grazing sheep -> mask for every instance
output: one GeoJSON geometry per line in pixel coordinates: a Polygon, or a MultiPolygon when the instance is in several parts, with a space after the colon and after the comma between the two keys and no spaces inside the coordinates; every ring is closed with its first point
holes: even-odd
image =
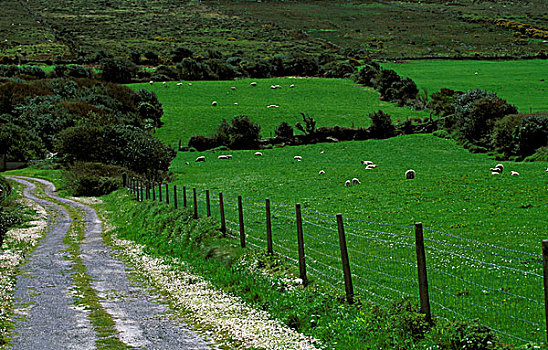
{"type": "Polygon", "coordinates": [[[192,83],[188,83],[188,86],[192,86],[192,83]]]}
{"type": "Polygon", "coordinates": [[[240,104],[237,102],[235,102],[234,105],[236,105],[236,106],[240,104]]]}
{"type": "Polygon", "coordinates": [[[277,108],[280,106],[276,105],[272,104],[273,105],[268,105],[267,108],[277,108]]]}
{"type": "Polygon", "coordinates": [[[162,84],[163,85],[165,86],[166,84],[165,80],[162,84]]]}
{"type": "Polygon", "coordinates": [[[180,83],[175,84],[178,86],[182,86],[184,84],[180,82],[180,83]]]}
{"type": "Polygon", "coordinates": [[[296,85],[292,84],[288,87],[292,88],[295,87],[295,86],[296,85]]]}
{"type": "Polygon", "coordinates": [[[195,162],[205,162],[206,158],[205,160],[205,156],[200,156],[196,158],[195,162]]]}
{"type": "Polygon", "coordinates": [[[217,106],[217,101],[213,101],[211,105],[213,106],[217,106]]]}
{"type": "Polygon", "coordinates": [[[502,171],[502,169],[496,167],[494,168],[490,168],[490,171],[493,172],[501,173],[502,171]]]}
{"type": "Polygon", "coordinates": [[[353,178],[352,180],[352,184],[354,185],[358,185],[361,184],[360,180],[357,178],[353,178]]]}
{"type": "Polygon", "coordinates": [[[302,160],[302,156],[294,156],[294,160],[301,161],[302,160]]]}
{"type": "Polygon", "coordinates": [[[228,156],[224,155],[220,155],[219,157],[218,155],[218,159],[229,159],[228,156]]]}
{"type": "Polygon", "coordinates": [[[480,73],[476,72],[473,74],[477,75],[480,73]]]}
{"type": "Polygon", "coordinates": [[[187,160],[185,163],[185,165],[189,165],[190,164],[187,160]]]}
{"type": "Polygon", "coordinates": [[[366,166],[365,169],[368,170],[374,169],[378,167],[378,165],[374,164],[370,164],[366,166]]]}
{"type": "Polygon", "coordinates": [[[256,86],[257,84],[257,82],[251,82],[250,85],[252,86],[256,86]]]}
{"type": "Polygon", "coordinates": [[[155,82],[151,80],[152,81],[149,81],[150,86],[151,85],[155,82]]]}
{"type": "MultiPolygon", "coordinates": [[[[326,152],[322,150],[321,152],[320,150],[320,154],[324,154],[326,152]]],[[[548,172],[548,169],[547,170],[548,172]]]]}
{"type": "Polygon", "coordinates": [[[234,90],[232,91],[236,90],[236,87],[231,87],[231,90],[234,90]]]}
{"type": "Polygon", "coordinates": [[[513,171],[512,172],[511,170],[510,175],[515,176],[519,176],[520,175],[519,172],[513,171]]]}
{"type": "Polygon", "coordinates": [[[324,170],[320,170],[318,174],[320,175],[325,174],[325,171],[324,170]]]}
{"type": "Polygon", "coordinates": [[[405,172],[405,178],[408,179],[414,179],[415,177],[415,171],[411,169],[410,169],[405,172]]]}
{"type": "Polygon", "coordinates": [[[256,152],[255,151],[254,156],[262,156],[262,153],[260,152],[256,152]]]}
{"type": "Polygon", "coordinates": [[[370,165],[375,164],[371,161],[361,161],[361,164],[364,165],[370,165]]]}
{"type": "Polygon", "coordinates": [[[495,167],[495,168],[499,168],[501,172],[502,172],[504,168],[503,164],[497,164],[495,167]]]}
{"type": "Polygon", "coordinates": [[[496,171],[492,171],[491,174],[494,175],[500,175],[501,173],[496,171]]]}
{"type": "Polygon", "coordinates": [[[345,182],[345,186],[348,187],[350,187],[352,184],[350,180],[346,180],[345,182]]]}
{"type": "Polygon", "coordinates": [[[227,159],[232,159],[232,155],[226,155],[227,159]]]}

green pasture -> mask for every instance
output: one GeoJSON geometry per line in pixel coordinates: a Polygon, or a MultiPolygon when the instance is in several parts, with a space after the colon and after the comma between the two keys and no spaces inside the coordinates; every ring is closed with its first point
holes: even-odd
{"type": "Polygon", "coordinates": [[[541,266],[539,256],[548,209],[546,164],[502,162],[505,167],[503,175],[491,175],[489,169],[497,163],[484,155],[472,154],[456,145],[454,141],[427,135],[410,135],[384,140],[374,140],[280,148],[262,151],[262,156],[254,156],[254,151],[219,151],[179,153],[172,166],[179,189],[186,186],[188,205],[192,205],[192,188],[197,188],[199,215],[205,215],[205,190],[209,188],[213,215],[219,217],[218,193],[223,191],[228,226],[238,235],[237,195],[243,196],[244,214],[248,245],[265,248],[265,229],[264,198],[270,198],[272,203],[275,250],[291,259],[296,258],[295,203],[303,204],[305,240],[310,276],[343,291],[338,248],[337,228],[334,214],[342,213],[346,219],[350,256],[355,286],[359,295],[381,305],[404,296],[417,297],[413,223],[420,221],[430,230],[425,230],[433,311],[436,315],[448,318],[480,319],[485,324],[498,330],[510,342],[541,341],[543,332],[530,324],[540,325],[543,318],[541,266]],[[373,160],[379,168],[366,171],[360,160],[373,160]],[[404,172],[412,167],[418,176],[413,180],[405,180],[404,172]],[[362,184],[345,188],[344,181],[356,177],[362,184]],[[229,153],[233,155],[233,160],[219,160],[216,156],[229,153]],[[206,156],[206,162],[196,163],[195,158],[200,155],[206,156]],[[518,171],[520,176],[510,176],[510,170],[518,171]],[[293,161],[296,155],[302,156],[302,162],[293,161]],[[501,307],[507,310],[502,314],[497,312],[501,307]],[[492,246],[518,250],[514,252],[492,246]]]}
{"type": "Polygon", "coordinates": [[[406,61],[406,63],[382,63],[383,67],[395,70],[398,74],[409,77],[415,81],[420,89],[425,88],[429,95],[443,88],[465,91],[472,89],[479,88],[492,92],[496,92],[500,97],[517,106],[520,112],[525,113],[541,111],[548,111],[548,60],[491,61],[458,61],[435,60],[431,61],[406,61]]]}
{"type": "Polygon", "coordinates": [[[186,146],[189,137],[200,134],[208,136],[214,134],[222,119],[230,120],[233,116],[246,115],[261,126],[261,133],[264,138],[273,135],[275,129],[281,122],[285,121],[292,125],[302,120],[300,113],[310,114],[317,122],[317,127],[338,125],[348,127],[368,126],[370,122],[368,114],[381,109],[392,116],[394,120],[428,116],[426,112],[397,107],[394,103],[380,101],[378,92],[371,88],[357,86],[353,81],[340,79],[311,79],[276,78],[258,80],[246,79],[231,81],[208,81],[192,82],[190,87],[186,81],[179,87],[176,82],[146,84],[130,84],[133,89],[146,89],[155,92],[163,105],[165,126],[157,130],[157,137],[168,144],[175,145],[181,139],[186,146]],[[281,85],[282,89],[271,89],[270,85],[281,85]],[[250,86],[251,81],[257,81],[257,86],[250,86]],[[217,106],[212,106],[212,101],[217,101],[217,106]],[[270,104],[280,106],[267,108],[270,104]],[[292,83],[295,87],[289,88],[292,83]]]}

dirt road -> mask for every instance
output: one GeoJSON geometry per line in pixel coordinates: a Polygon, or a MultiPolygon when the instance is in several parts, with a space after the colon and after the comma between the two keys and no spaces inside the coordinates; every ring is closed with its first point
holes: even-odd
{"type": "Polygon", "coordinates": [[[56,196],[54,184],[43,180],[20,177],[10,177],[25,186],[24,195],[45,208],[48,213],[49,229],[39,247],[28,257],[28,261],[22,268],[23,273],[18,276],[15,296],[18,301],[16,307],[21,315],[16,322],[15,336],[12,342],[14,349],[92,349],[96,348],[179,349],[209,349],[214,346],[189,329],[154,293],[128,278],[128,269],[102,241],[102,223],[94,210],[89,206],[56,196]],[[36,186],[31,182],[39,182],[44,188],[47,200],[36,197],[36,186]],[[79,232],[77,222],[83,223],[79,232]],[[74,221],[70,216],[80,218],[74,221]]]}

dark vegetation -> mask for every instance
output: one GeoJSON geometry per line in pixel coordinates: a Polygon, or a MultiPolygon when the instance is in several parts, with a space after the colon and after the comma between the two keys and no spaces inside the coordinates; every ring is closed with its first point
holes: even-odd
{"type": "MultiPolygon", "coordinates": [[[[12,192],[12,188],[6,179],[0,176],[0,251],[4,240],[4,237],[9,228],[22,223],[23,219],[21,211],[21,206],[16,204],[13,199],[12,192]]],[[[0,339],[0,344],[2,343],[3,339],[0,339]]]]}
{"type": "Polygon", "coordinates": [[[194,221],[191,210],[177,210],[163,203],[149,201],[141,202],[132,201],[125,195],[117,192],[105,198],[105,208],[116,224],[118,237],[132,240],[145,246],[147,253],[158,256],[182,258],[193,266],[195,272],[207,277],[213,284],[238,296],[258,309],[265,310],[284,324],[300,332],[317,338],[330,348],[366,348],[385,349],[408,348],[471,349],[502,349],[506,348],[489,329],[474,322],[450,321],[435,318],[433,326],[427,322],[424,315],[418,312],[418,306],[408,299],[401,299],[388,308],[381,308],[361,299],[352,305],[346,304],[344,295],[325,289],[312,278],[306,288],[295,282],[298,272],[277,256],[249,249],[243,250],[236,245],[234,240],[219,232],[219,223],[206,217],[194,221]],[[120,207],[125,207],[124,211],[116,211],[120,207]]]}
{"type": "Polygon", "coordinates": [[[124,86],[94,79],[91,72],[82,66],[57,66],[48,76],[40,68],[31,67],[0,66],[0,96],[0,147],[9,161],[24,161],[54,157],[64,164],[68,165],[67,180],[73,192],[83,195],[107,193],[116,187],[119,181],[110,175],[120,175],[121,171],[107,165],[116,166],[154,179],[163,177],[167,173],[170,163],[176,152],[163,144],[152,135],[153,130],[161,125],[162,107],[155,94],[144,90],[136,92],[124,86]],[[98,170],[104,170],[104,179],[97,179],[98,170]],[[105,164],[103,168],[98,167],[97,162],[105,164]],[[89,182],[84,175],[89,175],[89,182]]]}

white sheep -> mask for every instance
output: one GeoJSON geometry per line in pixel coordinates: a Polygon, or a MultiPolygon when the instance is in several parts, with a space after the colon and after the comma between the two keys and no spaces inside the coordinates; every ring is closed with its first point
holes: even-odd
{"type": "Polygon", "coordinates": [[[268,105],[267,108],[277,108],[280,106],[272,104],[270,105],[268,105]]]}
{"type": "Polygon", "coordinates": [[[162,84],[163,85],[165,86],[166,84],[165,80],[162,84]]]}
{"type": "Polygon", "coordinates": [[[152,81],[149,81],[150,86],[151,85],[155,82],[151,80],[152,81]]]}
{"type": "Polygon", "coordinates": [[[515,176],[519,176],[520,175],[519,172],[513,171],[512,172],[511,170],[510,175],[515,176]]]}
{"type": "Polygon", "coordinates": [[[234,87],[231,87],[231,90],[234,90],[232,91],[236,90],[236,87],[232,86],[234,87]]]}
{"type": "Polygon", "coordinates": [[[229,159],[228,156],[224,155],[220,155],[219,157],[218,155],[218,159],[229,159]]]}
{"type": "Polygon", "coordinates": [[[240,104],[237,102],[235,102],[234,105],[237,106],[240,104]]]}
{"type": "Polygon", "coordinates": [[[490,171],[493,172],[501,173],[502,171],[502,169],[497,167],[493,168],[490,168],[490,171]]]}
{"type": "Polygon", "coordinates": [[[190,164],[187,160],[185,163],[185,165],[189,165],[190,164]]]}
{"type": "MultiPolygon", "coordinates": [[[[320,154],[324,154],[326,152],[322,150],[321,152],[320,150],[320,154]]],[[[548,172],[548,169],[547,170],[548,172]]]]}
{"type": "Polygon", "coordinates": [[[217,101],[214,101],[210,104],[213,106],[217,106],[217,101]]]}
{"type": "Polygon", "coordinates": [[[414,179],[415,177],[415,171],[412,169],[410,169],[405,172],[405,178],[408,179],[414,179]]]}
{"type": "Polygon", "coordinates": [[[251,82],[250,85],[252,86],[256,86],[257,84],[257,82],[251,82]]]}
{"type": "Polygon", "coordinates": [[[350,187],[352,184],[350,180],[346,180],[345,182],[345,186],[348,187],[350,187]]]}
{"type": "Polygon", "coordinates": [[[231,155],[226,155],[227,159],[232,159],[233,156],[231,155]]]}
{"type": "Polygon", "coordinates": [[[503,164],[497,164],[495,167],[495,168],[499,168],[501,171],[502,172],[504,168],[503,164]]]}
{"type": "Polygon", "coordinates": [[[205,162],[206,159],[205,156],[200,156],[196,158],[195,162],[205,162]]]}
{"type": "Polygon", "coordinates": [[[357,178],[353,178],[352,180],[352,184],[354,185],[358,185],[361,184],[360,180],[357,178]]]}
{"type": "Polygon", "coordinates": [[[324,170],[320,170],[318,174],[320,175],[325,174],[325,171],[324,170]]]}
{"type": "Polygon", "coordinates": [[[192,83],[188,83],[188,86],[192,86],[193,84],[192,83]]]}
{"type": "Polygon", "coordinates": [[[181,86],[184,84],[181,82],[176,84],[177,86],[181,86]]]}
{"type": "Polygon", "coordinates": [[[362,159],[361,164],[363,165],[367,165],[365,166],[370,165],[374,163],[371,161],[363,161],[362,159]]]}
{"type": "Polygon", "coordinates": [[[494,171],[490,173],[493,175],[500,175],[500,172],[496,172],[494,171]]]}
{"type": "Polygon", "coordinates": [[[294,156],[294,160],[301,161],[302,161],[302,156],[294,156]]]}
{"type": "Polygon", "coordinates": [[[254,156],[261,156],[264,155],[260,152],[256,152],[255,151],[254,156]]]}
{"type": "Polygon", "coordinates": [[[295,86],[296,85],[292,84],[288,87],[292,88],[295,87],[295,86]]]}

